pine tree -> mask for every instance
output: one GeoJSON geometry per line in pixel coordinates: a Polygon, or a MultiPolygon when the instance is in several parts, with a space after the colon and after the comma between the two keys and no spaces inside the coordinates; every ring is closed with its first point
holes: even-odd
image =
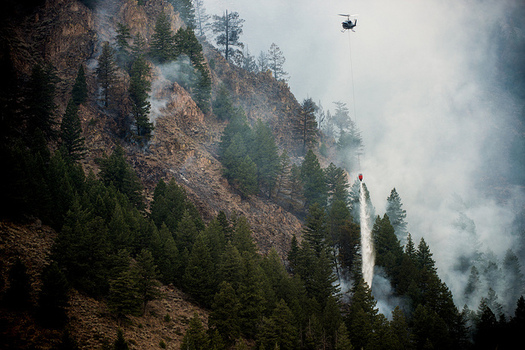
{"type": "Polygon", "coordinates": [[[234,115],[235,111],[230,95],[224,84],[220,85],[215,98],[212,104],[213,112],[218,118],[218,119],[223,121],[228,120],[234,115]]]}
{"type": "Polygon", "coordinates": [[[301,175],[304,191],[304,196],[306,200],[306,207],[308,207],[317,202],[322,207],[326,207],[327,195],[327,191],[325,175],[317,157],[312,150],[309,149],[301,166],[301,175]]]}
{"type": "Polygon", "coordinates": [[[209,317],[209,327],[212,329],[217,329],[219,333],[228,344],[232,344],[239,337],[241,333],[239,315],[239,311],[241,307],[239,300],[235,291],[231,284],[225,281],[219,285],[219,290],[215,295],[212,310],[209,317]]]}
{"type": "Polygon", "coordinates": [[[214,271],[214,264],[210,256],[210,251],[205,242],[203,234],[199,234],[191,251],[183,278],[183,283],[185,290],[199,302],[205,305],[210,305],[216,288],[216,281],[214,271]]]}
{"type": "Polygon", "coordinates": [[[288,79],[288,73],[284,71],[283,66],[286,60],[283,53],[278,46],[274,43],[272,43],[268,52],[268,64],[269,68],[272,72],[274,77],[276,80],[287,81],[288,79]]]}
{"type": "Polygon", "coordinates": [[[238,249],[229,241],[227,244],[218,264],[218,274],[219,280],[229,283],[236,291],[240,284],[245,273],[245,268],[243,260],[241,255],[238,249]]]}
{"type": "Polygon", "coordinates": [[[243,32],[242,28],[243,26],[244,20],[240,18],[238,12],[230,12],[226,11],[222,16],[213,16],[214,21],[212,24],[212,31],[217,34],[216,41],[217,45],[224,47],[223,51],[227,61],[228,61],[241,53],[241,51],[233,47],[243,47],[243,44],[239,40],[240,36],[243,32]]]}
{"type": "Polygon", "coordinates": [[[71,98],[77,106],[86,102],[88,96],[87,83],[84,69],[83,65],[80,65],[72,90],[71,94],[71,98]]]}
{"type": "Polygon", "coordinates": [[[151,107],[151,103],[149,101],[149,94],[151,90],[150,71],[150,67],[143,56],[139,56],[134,61],[131,68],[130,77],[129,93],[132,104],[132,112],[135,120],[136,132],[136,137],[140,143],[144,143],[148,141],[151,136],[153,125],[149,120],[149,115],[151,107]]]}
{"type": "Polygon", "coordinates": [[[263,51],[262,50],[257,58],[257,66],[258,72],[265,72],[269,70],[269,62],[268,53],[263,51]]]}
{"type": "Polygon", "coordinates": [[[102,94],[102,99],[105,107],[109,107],[109,104],[111,100],[111,96],[112,90],[116,82],[117,78],[117,67],[115,61],[115,55],[113,50],[108,42],[104,42],[102,45],[102,52],[99,57],[98,61],[98,65],[96,71],[98,83],[100,85],[102,94]]]}
{"type": "Polygon", "coordinates": [[[159,279],[165,284],[174,283],[175,285],[178,276],[177,272],[181,263],[179,257],[179,252],[172,234],[164,223],[159,230],[155,230],[152,240],[152,252],[155,258],[156,265],[158,266],[160,275],[159,279]]]}
{"type": "Polygon", "coordinates": [[[124,337],[123,331],[120,329],[118,329],[117,333],[117,337],[114,343],[113,348],[115,350],[129,350],[129,346],[127,342],[124,337]]]}
{"type": "Polygon", "coordinates": [[[147,303],[160,297],[160,293],[158,289],[160,285],[157,280],[159,276],[158,269],[154,262],[152,254],[149,250],[143,248],[137,258],[137,263],[136,267],[137,273],[137,291],[141,301],[142,301],[142,314],[144,314],[146,309],[147,303]]]}
{"type": "Polygon", "coordinates": [[[209,339],[207,335],[203,325],[200,319],[198,314],[195,312],[190,322],[187,330],[182,342],[181,349],[194,350],[204,350],[209,349],[209,339]]]}
{"type": "Polygon", "coordinates": [[[349,114],[349,110],[345,103],[341,102],[342,101],[338,101],[333,103],[336,105],[336,110],[332,118],[334,123],[338,128],[339,133],[339,137],[345,130],[348,130],[348,126],[350,126],[350,123],[351,119],[349,114]]]}
{"type": "Polygon", "coordinates": [[[312,148],[316,141],[318,132],[316,119],[315,114],[317,107],[311,98],[308,98],[303,101],[300,108],[295,117],[295,131],[297,138],[302,144],[302,153],[306,155],[307,149],[312,148]]]}
{"type": "Polygon", "coordinates": [[[329,203],[337,200],[341,200],[346,202],[349,194],[348,189],[347,175],[343,169],[336,166],[332,163],[324,170],[326,179],[329,203]]]}
{"type": "Polygon", "coordinates": [[[354,349],[351,343],[348,330],[344,322],[341,322],[340,326],[339,326],[336,339],[335,350],[352,350],[354,349]]]}
{"type": "Polygon", "coordinates": [[[283,350],[291,350],[296,348],[297,340],[297,330],[294,325],[295,321],[292,312],[284,300],[281,299],[276,305],[270,317],[268,318],[263,318],[261,331],[259,333],[257,342],[260,348],[269,349],[273,349],[277,348],[283,350]]]}
{"type": "Polygon", "coordinates": [[[405,220],[406,216],[406,211],[402,207],[401,198],[394,187],[391,191],[390,195],[387,199],[387,203],[386,212],[395,231],[395,233],[403,246],[406,242],[406,237],[408,233],[406,227],[407,229],[407,224],[405,220]]]}
{"type": "Polygon", "coordinates": [[[193,6],[193,0],[168,0],[168,2],[172,4],[175,11],[179,13],[181,18],[184,22],[187,27],[193,30],[196,26],[195,10],[193,6]]]}
{"type": "Polygon", "coordinates": [[[70,99],[67,105],[65,113],[62,120],[60,131],[61,146],[65,157],[72,162],[77,162],[85,156],[86,149],[84,143],[85,139],[82,135],[82,129],[80,119],[78,115],[78,108],[73,99],[70,99]]]}
{"type": "Polygon", "coordinates": [[[390,223],[389,218],[386,213],[381,219],[378,215],[377,217],[372,230],[372,235],[374,242],[374,246],[376,254],[375,262],[377,266],[382,266],[390,277],[393,285],[397,285],[397,280],[398,266],[400,265],[403,255],[403,250],[395,234],[393,226],[390,223]]]}
{"type": "Polygon", "coordinates": [[[137,175],[132,167],[126,161],[123,148],[119,145],[117,145],[112,154],[99,160],[100,164],[100,177],[103,183],[107,186],[113,186],[120,192],[126,195],[130,202],[140,209],[144,206],[142,191],[142,185],[137,175]]]}
{"type": "Polygon", "coordinates": [[[435,262],[432,257],[433,254],[431,252],[429,247],[426,243],[424,239],[425,238],[421,238],[416,254],[416,258],[419,266],[421,269],[425,269],[430,272],[435,273],[436,269],[435,266],[435,262]]]}
{"type": "Polygon", "coordinates": [[[274,137],[270,128],[259,119],[258,119],[255,126],[253,134],[254,137],[250,151],[251,158],[257,167],[257,177],[259,188],[266,190],[268,197],[270,197],[276,182],[279,165],[279,160],[278,149],[274,137]]]}
{"type": "Polygon", "coordinates": [[[195,22],[196,26],[195,26],[198,36],[203,37],[205,36],[205,31],[209,26],[210,15],[206,14],[206,10],[203,3],[203,0],[194,0],[193,2],[195,10],[195,22]]]}
{"type": "Polygon", "coordinates": [[[319,257],[322,251],[329,247],[326,242],[327,233],[326,218],[326,214],[324,210],[318,203],[315,203],[309,207],[308,213],[306,219],[305,227],[303,236],[305,240],[309,242],[310,247],[314,250],[317,256],[319,257]]]}
{"type": "Polygon", "coordinates": [[[154,33],[151,38],[150,47],[150,55],[153,60],[159,63],[165,63],[174,59],[174,40],[173,33],[171,29],[171,25],[169,17],[165,12],[161,12],[157,18],[154,30],[154,33]]]}
{"type": "Polygon", "coordinates": [[[25,102],[26,108],[27,126],[30,137],[34,137],[38,133],[42,133],[46,140],[55,140],[57,135],[55,128],[56,124],[55,114],[57,107],[54,101],[58,79],[56,75],[55,70],[52,65],[43,66],[36,64],[32,69],[30,78],[27,89],[25,102]]]}
{"type": "Polygon", "coordinates": [[[251,158],[247,153],[247,149],[245,145],[244,140],[241,134],[236,134],[233,138],[228,148],[226,149],[222,158],[222,162],[225,167],[225,175],[227,179],[231,181],[240,192],[243,197],[248,197],[258,192],[257,173],[257,167],[251,158]]]}
{"type": "Polygon", "coordinates": [[[356,349],[367,348],[368,343],[373,336],[378,310],[376,307],[377,302],[372,295],[370,290],[362,278],[359,282],[354,285],[353,293],[346,320],[351,339],[352,344],[356,349]]]}
{"type": "Polygon", "coordinates": [[[137,279],[136,270],[128,268],[120,272],[115,278],[110,281],[110,285],[108,299],[108,306],[111,311],[119,320],[129,315],[140,315],[141,309],[141,301],[137,284],[137,279]]]}
{"type": "Polygon", "coordinates": [[[346,128],[340,132],[337,142],[337,158],[342,166],[350,172],[358,170],[360,157],[363,153],[363,143],[361,133],[352,119],[348,119],[346,128]]]}

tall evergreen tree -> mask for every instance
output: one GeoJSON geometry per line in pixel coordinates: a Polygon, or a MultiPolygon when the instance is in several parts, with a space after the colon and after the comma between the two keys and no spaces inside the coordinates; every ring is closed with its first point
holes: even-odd
{"type": "Polygon", "coordinates": [[[327,197],[327,189],[325,175],[317,157],[312,150],[308,150],[300,169],[301,171],[301,175],[304,191],[304,196],[306,200],[306,208],[317,202],[323,209],[326,205],[327,197]]]}
{"type": "Polygon", "coordinates": [[[184,22],[188,28],[194,29],[196,26],[195,10],[193,6],[193,0],[169,0],[167,1],[173,5],[175,11],[178,12],[181,18],[184,22]]]}
{"type": "Polygon", "coordinates": [[[203,0],[195,0],[193,1],[195,12],[195,28],[198,36],[203,37],[205,36],[205,32],[206,30],[209,26],[210,15],[207,14],[205,9],[203,0]]]}
{"type": "Polygon", "coordinates": [[[75,104],[78,105],[85,103],[87,99],[88,95],[87,83],[84,69],[83,65],[80,65],[71,93],[71,97],[75,104]]]}
{"type": "Polygon", "coordinates": [[[117,333],[117,337],[114,343],[113,348],[115,350],[129,350],[129,346],[127,341],[125,340],[123,332],[121,329],[118,329],[117,333]]]}
{"type": "Polygon", "coordinates": [[[184,337],[182,341],[181,349],[196,350],[202,350],[209,349],[209,341],[210,341],[198,314],[195,312],[191,320],[190,321],[189,326],[184,337]]]}
{"type": "Polygon", "coordinates": [[[109,42],[104,42],[102,45],[102,51],[98,59],[98,65],[96,71],[98,83],[100,85],[102,96],[102,100],[105,107],[109,107],[109,104],[111,100],[111,96],[112,90],[116,82],[117,78],[117,68],[115,60],[115,56],[113,48],[110,46],[109,42]]]}
{"type": "Polygon", "coordinates": [[[212,302],[216,287],[216,282],[214,273],[213,262],[210,255],[210,251],[205,242],[203,234],[199,234],[191,251],[183,279],[183,284],[186,291],[194,297],[199,302],[205,305],[210,306],[212,302]]]}
{"type": "Polygon", "coordinates": [[[406,212],[402,207],[401,198],[394,187],[391,191],[390,195],[387,199],[387,203],[386,212],[395,231],[396,236],[400,241],[403,246],[406,242],[407,233],[406,212]]]}
{"type": "Polygon", "coordinates": [[[259,119],[256,124],[253,133],[253,138],[252,147],[250,147],[250,152],[251,158],[257,167],[257,178],[259,186],[262,190],[266,190],[268,197],[271,196],[276,181],[279,164],[279,160],[278,149],[274,137],[270,128],[259,119]]]}
{"type": "Polygon", "coordinates": [[[65,157],[72,162],[77,162],[85,156],[85,151],[86,151],[84,143],[85,139],[82,135],[82,131],[80,119],[78,115],[78,109],[77,105],[73,99],[70,99],[67,105],[65,113],[62,120],[60,131],[61,146],[65,157]]]}
{"type": "Polygon", "coordinates": [[[274,77],[276,80],[287,81],[288,73],[284,71],[283,66],[286,60],[283,53],[278,46],[274,43],[272,43],[268,52],[268,64],[269,68],[272,72],[274,77]]]}
{"type": "Polygon", "coordinates": [[[171,27],[170,19],[167,13],[161,12],[157,18],[155,25],[154,32],[151,38],[150,47],[150,54],[153,60],[159,63],[165,63],[174,59],[175,50],[174,45],[174,37],[172,32],[171,27]]]}
{"type": "Polygon", "coordinates": [[[212,24],[212,31],[217,34],[216,41],[217,45],[224,47],[221,51],[223,52],[227,61],[228,61],[241,53],[240,49],[235,49],[235,47],[243,48],[243,44],[239,40],[240,36],[243,32],[243,26],[244,20],[240,18],[238,12],[228,12],[227,9],[222,16],[213,16],[214,21],[212,24]]]}
{"type": "Polygon", "coordinates": [[[142,314],[144,314],[148,302],[156,299],[160,297],[160,293],[158,289],[160,285],[157,280],[159,277],[158,269],[154,262],[152,253],[146,249],[142,249],[140,253],[137,257],[137,263],[136,267],[137,271],[137,291],[141,301],[142,301],[142,314]]]}
{"type": "Polygon", "coordinates": [[[126,195],[129,200],[139,209],[143,208],[144,204],[143,200],[142,187],[140,180],[132,167],[126,161],[123,148],[119,144],[108,158],[108,155],[99,160],[101,169],[100,173],[100,177],[103,183],[107,186],[114,186],[117,190],[126,195]]]}
{"type": "Polygon", "coordinates": [[[149,115],[151,107],[151,103],[149,101],[149,94],[151,90],[150,71],[150,67],[143,56],[139,56],[134,61],[131,68],[130,77],[129,93],[132,104],[132,111],[135,121],[137,139],[142,143],[149,140],[154,125],[149,121],[149,115]]]}
{"type": "Polygon", "coordinates": [[[239,337],[241,333],[239,315],[239,311],[241,307],[238,297],[234,289],[230,283],[225,281],[220,284],[218,292],[214,295],[214,301],[212,309],[209,319],[209,325],[211,329],[217,329],[219,333],[228,344],[232,344],[239,337]]]}
{"type": "Polygon", "coordinates": [[[47,141],[56,139],[57,134],[55,129],[56,123],[55,114],[57,107],[54,101],[58,79],[56,75],[55,70],[51,65],[42,66],[38,64],[32,67],[30,79],[28,83],[25,99],[27,122],[27,126],[30,137],[35,137],[36,133],[41,133],[47,141]]]}
{"type": "Polygon", "coordinates": [[[342,166],[350,172],[358,170],[360,161],[360,157],[363,153],[363,143],[361,133],[357,127],[356,123],[352,120],[348,118],[347,127],[340,132],[337,142],[337,158],[342,166]]]}
{"type": "Polygon", "coordinates": [[[300,141],[302,145],[302,152],[304,155],[307,151],[307,149],[312,147],[316,141],[318,129],[317,128],[317,122],[315,116],[315,112],[317,107],[311,98],[306,98],[303,102],[300,109],[295,117],[295,128],[297,137],[300,141]]]}
{"type": "Polygon", "coordinates": [[[338,129],[338,133],[339,137],[346,129],[347,131],[350,124],[351,119],[350,117],[349,110],[345,103],[338,101],[334,102],[334,103],[336,107],[336,110],[332,118],[335,125],[338,129]]]}

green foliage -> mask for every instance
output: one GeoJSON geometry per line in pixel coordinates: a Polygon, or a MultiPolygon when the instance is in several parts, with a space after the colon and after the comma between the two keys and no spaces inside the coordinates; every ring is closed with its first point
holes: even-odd
{"type": "MultiPolygon", "coordinates": [[[[174,178],[172,178],[167,185],[163,180],[160,180],[155,189],[154,194],[153,201],[151,205],[151,218],[159,230],[164,222],[170,232],[175,232],[178,230],[179,224],[186,210],[193,221],[196,229],[201,231],[204,227],[202,219],[194,204],[189,200],[183,188],[177,184],[174,178]]],[[[179,250],[182,250],[186,247],[178,246],[179,250]]]]}
{"type": "Polygon", "coordinates": [[[154,32],[151,38],[150,47],[150,55],[153,60],[159,63],[166,63],[174,58],[174,43],[173,32],[172,34],[170,19],[167,13],[161,12],[157,18],[155,25],[154,32]]]}
{"type": "Polygon", "coordinates": [[[112,154],[101,159],[99,159],[101,169],[100,173],[100,177],[103,183],[107,186],[113,186],[118,191],[127,196],[130,202],[134,203],[136,207],[140,209],[144,207],[142,189],[142,185],[137,175],[131,166],[126,161],[123,148],[119,145],[117,145],[112,154]]]}
{"type": "Polygon", "coordinates": [[[303,184],[304,194],[306,201],[305,206],[308,207],[316,203],[322,207],[326,207],[327,197],[328,196],[325,175],[317,157],[312,150],[308,150],[300,169],[301,179],[303,184]]]}
{"type": "Polygon", "coordinates": [[[149,94],[151,90],[150,71],[150,67],[143,56],[138,56],[133,62],[130,73],[130,79],[129,92],[132,105],[132,113],[135,120],[136,132],[135,137],[139,143],[143,144],[147,142],[151,136],[153,125],[149,120],[149,115],[151,107],[151,103],[149,101],[149,94]]]}
{"type": "Polygon", "coordinates": [[[288,73],[284,71],[283,66],[286,60],[283,53],[278,46],[274,43],[272,43],[268,52],[268,68],[272,71],[273,75],[276,80],[287,81],[288,79],[288,73]]]}
{"type": "Polygon", "coordinates": [[[30,79],[27,85],[27,91],[25,95],[25,116],[27,120],[26,125],[28,130],[29,136],[34,138],[37,133],[42,133],[46,140],[55,140],[57,136],[55,129],[56,123],[55,113],[57,108],[55,101],[56,85],[58,81],[54,67],[51,65],[42,66],[37,64],[32,69],[30,79]]]}
{"type": "Polygon", "coordinates": [[[184,289],[194,296],[196,300],[204,305],[211,305],[212,300],[215,293],[216,283],[214,271],[214,265],[210,255],[210,250],[205,241],[203,234],[197,236],[194,246],[191,251],[183,278],[183,283],[184,289]]]}
{"type": "Polygon", "coordinates": [[[307,98],[302,103],[301,107],[293,117],[294,128],[295,136],[302,146],[302,154],[305,154],[313,147],[317,140],[318,128],[315,113],[318,108],[317,106],[311,98],[307,98]]]}
{"type": "Polygon", "coordinates": [[[220,121],[229,120],[236,112],[229,93],[224,85],[220,85],[215,98],[212,104],[213,113],[217,116],[220,121]]]}
{"type": "Polygon", "coordinates": [[[71,98],[76,105],[84,104],[87,100],[88,95],[87,84],[85,73],[83,65],[80,65],[72,90],[71,94],[71,98]]]}
{"type": "Polygon", "coordinates": [[[99,85],[101,89],[102,97],[103,102],[105,107],[109,107],[109,102],[110,104],[113,89],[117,79],[117,67],[115,59],[115,54],[113,49],[107,41],[102,44],[102,51],[98,59],[98,65],[96,69],[97,80],[99,85]]]}
{"type": "Polygon", "coordinates": [[[84,144],[85,140],[82,134],[82,130],[79,116],[78,115],[78,106],[72,98],[68,103],[65,113],[63,117],[60,129],[61,148],[66,158],[72,162],[77,162],[85,156],[86,149],[84,144]]]}
{"type": "Polygon", "coordinates": [[[212,329],[216,329],[222,337],[228,344],[232,344],[241,334],[241,328],[239,316],[239,312],[241,305],[238,297],[231,283],[224,281],[220,285],[218,291],[215,295],[211,313],[209,319],[209,327],[212,329]]]}
{"type": "Polygon", "coordinates": [[[193,67],[194,72],[191,72],[193,82],[189,87],[192,93],[192,96],[199,107],[204,113],[208,112],[210,109],[211,85],[211,77],[207,67],[203,52],[202,46],[199,42],[192,28],[189,27],[185,28],[180,28],[174,36],[174,59],[182,55],[188,57],[193,67]]]}
{"type": "Polygon", "coordinates": [[[271,197],[271,195],[275,186],[280,165],[278,150],[273,134],[269,126],[258,119],[254,128],[252,145],[250,148],[250,155],[257,168],[257,179],[258,185],[261,190],[266,191],[268,197],[271,197]]]}
{"type": "Polygon", "coordinates": [[[229,145],[225,150],[221,160],[225,168],[224,174],[226,178],[232,182],[234,186],[238,189],[243,197],[247,197],[258,192],[257,173],[257,167],[249,155],[244,139],[240,133],[239,133],[234,136],[229,145]]]}
{"type": "Polygon", "coordinates": [[[182,20],[183,20],[187,27],[192,29],[195,28],[195,10],[193,6],[193,2],[190,0],[168,0],[168,2],[172,4],[174,8],[174,10],[180,14],[182,20]]]}
{"type": "Polygon", "coordinates": [[[216,39],[216,44],[224,48],[221,51],[223,52],[227,61],[241,55],[241,51],[234,47],[243,47],[243,44],[239,40],[240,36],[243,32],[242,28],[243,26],[244,20],[240,18],[238,12],[230,12],[226,11],[222,16],[213,16],[214,21],[212,24],[212,29],[215,34],[217,34],[216,39]]]}
{"type": "Polygon", "coordinates": [[[190,321],[188,329],[184,337],[182,342],[181,349],[196,350],[202,350],[209,349],[209,338],[205,331],[204,327],[198,315],[195,311],[194,315],[190,321]]]}
{"type": "Polygon", "coordinates": [[[388,216],[397,236],[401,243],[405,243],[407,234],[408,234],[407,230],[406,215],[406,210],[403,209],[401,199],[395,188],[394,187],[391,191],[390,195],[387,199],[386,215],[388,216]]]}
{"type": "Polygon", "coordinates": [[[114,343],[113,349],[116,350],[128,350],[129,348],[129,346],[127,342],[124,337],[123,331],[120,329],[118,329],[117,333],[117,337],[114,343]]]}
{"type": "Polygon", "coordinates": [[[159,276],[158,269],[154,262],[153,254],[148,249],[142,249],[140,253],[137,257],[137,263],[136,267],[137,273],[137,289],[139,297],[142,302],[142,314],[144,314],[147,303],[160,297],[160,293],[158,289],[160,285],[157,280],[159,276]]]}

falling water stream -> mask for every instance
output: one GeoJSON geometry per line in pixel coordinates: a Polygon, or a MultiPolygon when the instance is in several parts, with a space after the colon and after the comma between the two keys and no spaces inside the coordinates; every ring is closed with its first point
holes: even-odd
{"type": "Polygon", "coordinates": [[[364,280],[368,285],[371,289],[374,270],[375,255],[374,253],[371,229],[371,225],[370,210],[366,196],[366,187],[363,182],[361,182],[360,189],[360,216],[361,238],[362,264],[362,272],[364,280]]]}

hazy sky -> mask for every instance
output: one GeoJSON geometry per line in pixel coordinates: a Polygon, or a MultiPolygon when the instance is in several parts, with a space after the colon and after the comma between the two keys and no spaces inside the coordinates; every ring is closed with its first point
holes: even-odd
{"type": "Polygon", "coordinates": [[[461,289],[466,276],[456,276],[453,269],[457,255],[473,251],[474,245],[466,233],[458,231],[453,225],[461,212],[474,221],[481,249],[490,250],[501,257],[510,246],[516,248],[518,242],[511,226],[515,213],[523,209],[523,188],[511,187],[504,203],[488,198],[480,186],[480,179],[497,182],[499,168],[506,166],[509,135],[517,117],[516,107],[510,96],[491,83],[498,78],[495,74],[496,45],[490,38],[492,24],[504,21],[505,4],[516,1],[476,0],[453,1],[383,0],[270,0],[262,1],[240,0],[204,0],[208,14],[221,14],[225,9],[238,12],[245,21],[241,39],[255,57],[275,42],[287,58],[284,68],[290,75],[289,85],[299,101],[309,97],[322,102],[324,109],[334,110],[333,101],[341,101],[347,104],[363,136],[365,154],[361,159],[362,172],[378,214],[384,213],[385,202],[393,186],[398,190],[406,210],[409,230],[417,241],[423,236],[430,246],[442,277],[455,292],[461,289]],[[341,33],[341,13],[358,14],[358,25],[353,32],[341,33]]]}

